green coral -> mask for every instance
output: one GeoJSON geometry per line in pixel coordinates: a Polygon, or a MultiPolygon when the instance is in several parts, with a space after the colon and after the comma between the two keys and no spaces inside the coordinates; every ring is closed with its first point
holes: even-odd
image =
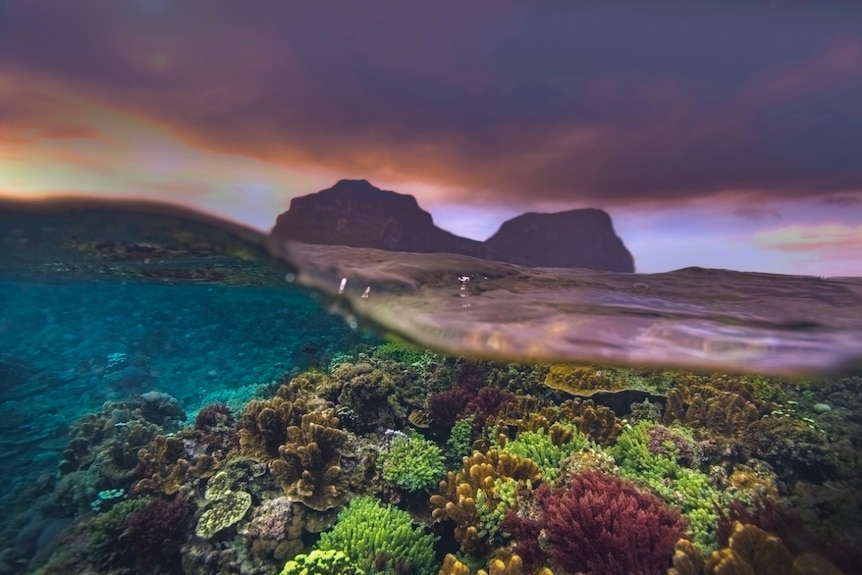
{"type": "Polygon", "coordinates": [[[251,494],[240,491],[227,491],[214,501],[212,505],[201,515],[196,528],[197,535],[207,540],[217,533],[233,525],[242,519],[251,505],[251,494]]]}
{"type": "Polygon", "coordinates": [[[626,428],[609,451],[619,467],[620,476],[646,486],[667,502],[679,506],[688,523],[693,542],[704,552],[712,551],[717,543],[715,531],[718,517],[715,503],[729,503],[703,472],[683,466],[678,459],[679,453],[669,445],[663,444],[666,449],[660,453],[652,453],[649,448],[649,430],[654,424],[644,421],[626,428]]]}
{"type": "Polygon", "coordinates": [[[350,560],[366,575],[397,575],[403,573],[418,575],[437,575],[435,552],[436,537],[427,533],[420,527],[414,526],[410,514],[395,507],[382,505],[370,497],[364,496],[355,499],[339,513],[335,526],[328,532],[322,534],[317,548],[323,551],[336,551],[343,550],[350,560]]]}
{"type": "Polygon", "coordinates": [[[516,509],[517,501],[518,482],[511,477],[497,477],[494,482],[490,495],[485,489],[478,489],[475,500],[480,523],[479,537],[487,539],[496,544],[502,545],[505,541],[503,526],[503,521],[509,510],[516,509]]]}
{"type": "Polygon", "coordinates": [[[376,347],[373,353],[374,357],[385,360],[391,360],[400,363],[413,366],[422,367],[426,366],[428,362],[433,360],[434,356],[433,352],[419,348],[411,346],[405,343],[390,341],[382,344],[376,347]]]}
{"type": "Polygon", "coordinates": [[[384,478],[398,486],[410,491],[421,491],[435,488],[446,473],[442,451],[436,444],[418,435],[408,436],[401,435],[394,438],[390,446],[379,454],[384,478]]]}
{"type": "Polygon", "coordinates": [[[460,465],[461,460],[464,456],[468,456],[472,451],[472,432],[474,421],[473,415],[457,420],[451,429],[450,434],[446,444],[445,452],[446,460],[455,465],[460,465]]]}
{"type": "Polygon", "coordinates": [[[362,575],[362,571],[354,565],[344,552],[335,550],[322,550],[316,549],[307,554],[298,555],[286,563],[280,575],[362,575]]]}
{"type": "Polygon", "coordinates": [[[113,506],[110,510],[95,515],[89,525],[88,530],[90,535],[85,552],[89,559],[104,566],[109,564],[117,551],[117,543],[126,529],[129,516],[143,507],[148,503],[147,499],[140,498],[122,501],[113,506]]]}
{"type": "Polygon", "coordinates": [[[547,481],[553,481],[559,471],[561,462],[568,456],[585,448],[594,448],[595,446],[588,437],[579,432],[572,423],[555,424],[565,431],[565,436],[569,436],[565,441],[555,441],[551,434],[544,428],[533,431],[524,431],[518,434],[515,439],[507,442],[501,449],[517,457],[532,459],[542,470],[542,478],[547,481]]]}

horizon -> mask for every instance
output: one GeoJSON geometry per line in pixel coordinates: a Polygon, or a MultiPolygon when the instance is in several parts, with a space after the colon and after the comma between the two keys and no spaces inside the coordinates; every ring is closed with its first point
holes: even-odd
{"type": "Polygon", "coordinates": [[[366,179],[379,188],[414,196],[438,227],[467,238],[485,240],[508,218],[526,212],[552,212],[591,207],[607,211],[641,273],[653,273],[693,266],[760,272],[822,276],[862,276],[862,122],[862,6],[839,3],[762,2],[685,6],[668,0],[654,3],[649,10],[634,4],[611,6],[580,2],[409,5],[387,2],[363,9],[335,0],[327,5],[271,6],[254,14],[217,0],[202,7],[163,0],[136,0],[125,5],[62,5],[38,0],[6,2],[0,25],[0,107],[5,113],[0,141],[0,195],[27,198],[73,195],[141,198],[178,203],[267,231],[293,198],[326,189],[339,179],[366,179]]]}

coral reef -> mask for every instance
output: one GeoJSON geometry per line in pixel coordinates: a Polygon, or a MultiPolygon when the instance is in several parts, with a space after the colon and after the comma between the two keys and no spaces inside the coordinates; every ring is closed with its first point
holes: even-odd
{"type": "Polygon", "coordinates": [[[503,525],[516,536],[515,553],[532,561],[538,556],[545,555],[553,566],[563,572],[602,575],[641,573],[646,574],[663,574],[667,568],[676,542],[684,531],[684,524],[677,512],[668,507],[652,494],[638,490],[633,484],[598,471],[589,471],[573,478],[569,486],[554,489],[543,483],[535,492],[536,517],[510,513],[503,525]],[[534,524],[526,528],[517,526],[524,523],[534,524]]]}

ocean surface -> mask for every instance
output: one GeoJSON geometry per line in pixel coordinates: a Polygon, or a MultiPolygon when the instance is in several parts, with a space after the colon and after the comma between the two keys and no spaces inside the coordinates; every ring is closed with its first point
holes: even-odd
{"type": "MultiPolygon", "coordinates": [[[[317,573],[470,573],[507,565],[511,573],[631,573],[628,563],[566,562],[563,542],[530,540],[531,518],[565,502],[563,490],[629,482],[683,517],[681,527],[651,534],[651,549],[665,552],[642,572],[664,572],[673,565],[673,542],[688,537],[707,563],[694,572],[710,572],[711,554],[733,548],[730,531],[746,538],[780,536],[791,572],[841,573],[858,558],[862,427],[862,278],[817,278],[690,268],[662,274],[622,274],[575,269],[528,268],[448,254],[411,254],[293,243],[273,244],[258,232],[199,214],[152,204],[72,201],[42,204],[0,203],[0,444],[1,466],[0,573],[300,573],[290,560],[316,562],[317,573]],[[344,538],[338,530],[361,495],[404,512],[432,545],[426,554],[419,538],[400,548],[405,555],[344,538]],[[485,504],[479,511],[451,510],[446,489],[470,479],[465,457],[495,458],[500,452],[517,455],[542,469],[532,480],[501,471],[473,491],[485,504]],[[419,437],[443,467],[420,487],[386,461],[396,437],[419,437]],[[203,526],[229,497],[249,504],[226,524],[203,526]],[[457,424],[468,417],[466,448],[452,453],[457,424]],[[632,463],[637,438],[658,462],[632,463]],[[213,496],[215,478],[226,474],[233,484],[213,496]],[[309,554],[338,547],[338,559],[309,554]],[[295,415],[272,419],[289,402],[295,415]],[[174,546],[157,541],[172,528],[174,546]],[[588,450],[594,462],[571,463],[588,450]],[[311,444],[330,456],[308,456],[311,444]],[[556,440],[540,439],[556,424],[556,440]],[[319,425],[339,439],[321,439],[319,425]],[[304,470],[295,478],[282,462],[304,470]]],[[[765,573],[738,549],[735,559],[765,573]]]]}

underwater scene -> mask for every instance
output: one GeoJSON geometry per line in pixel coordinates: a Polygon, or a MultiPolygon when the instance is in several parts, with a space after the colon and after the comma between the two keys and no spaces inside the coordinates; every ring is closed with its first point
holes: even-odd
{"type": "Polygon", "coordinates": [[[691,269],[675,276],[605,275],[585,270],[528,272],[488,261],[393,255],[386,266],[377,250],[341,251],[312,246],[266,247],[266,237],[202,216],[142,204],[6,205],[0,211],[0,439],[3,483],[0,528],[0,573],[323,575],[853,574],[862,566],[862,372],[859,367],[862,290],[858,279],[790,278],[691,269]],[[720,297],[677,287],[702,278],[720,297]],[[576,307],[568,289],[583,295],[576,307]],[[517,277],[516,287],[499,283],[517,277]]]}

